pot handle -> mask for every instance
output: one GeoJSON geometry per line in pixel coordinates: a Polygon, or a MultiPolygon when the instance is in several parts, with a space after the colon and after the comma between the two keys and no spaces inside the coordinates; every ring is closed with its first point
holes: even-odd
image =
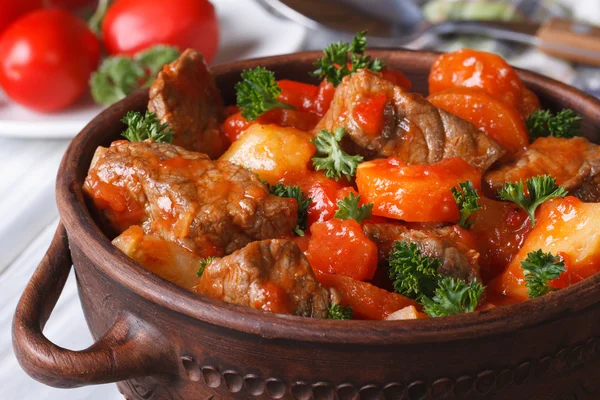
{"type": "Polygon", "coordinates": [[[13,345],[16,356],[23,369],[33,378],[47,385],[63,388],[68,388],[119,381],[177,371],[176,356],[171,345],[151,326],[130,314],[122,313],[103,336],[90,347],[81,351],[73,351],[62,348],[49,341],[43,334],[43,329],[61,293],[71,268],[72,263],[65,229],[61,223],[46,254],[28,284],[18,304],[13,322],[13,345]]]}

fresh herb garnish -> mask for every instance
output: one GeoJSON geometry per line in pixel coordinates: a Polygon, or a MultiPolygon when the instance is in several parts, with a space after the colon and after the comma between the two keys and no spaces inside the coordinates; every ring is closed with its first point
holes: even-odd
{"type": "Polygon", "coordinates": [[[413,299],[422,304],[426,313],[432,317],[439,317],[460,314],[474,311],[478,303],[484,288],[481,284],[475,281],[468,283],[460,279],[456,279],[442,275],[437,271],[441,266],[441,262],[438,258],[425,256],[421,252],[416,243],[400,242],[396,241],[389,257],[389,274],[396,292],[413,299]]]}
{"type": "Polygon", "coordinates": [[[529,196],[525,195],[524,185],[522,181],[515,183],[505,183],[504,187],[497,192],[501,199],[513,202],[523,209],[529,214],[531,225],[535,226],[535,211],[539,205],[552,198],[563,197],[567,196],[567,191],[564,187],[556,185],[556,179],[548,175],[536,176],[527,180],[526,184],[529,196]]]}
{"type": "Polygon", "coordinates": [[[564,109],[555,114],[548,110],[538,110],[534,112],[527,118],[526,123],[531,138],[535,139],[539,137],[552,136],[559,138],[571,138],[580,134],[581,117],[574,111],[570,109],[564,109]]]}
{"type": "Polygon", "coordinates": [[[139,53],[133,58],[125,56],[116,56],[105,59],[97,71],[93,73],[90,79],[90,85],[92,96],[97,103],[105,105],[110,105],[122,99],[140,87],[147,87],[151,85],[157,74],[163,66],[175,60],[179,55],[179,51],[174,47],[159,45],[139,53]]]}
{"type": "Polygon", "coordinates": [[[560,258],[549,253],[543,253],[541,249],[533,252],[528,253],[526,259],[522,261],[521,266],[528,290],[528,297],[533,298],[542,296],[554,290],[549,284],[550,281],[559,277],[562,273],[566,271],[564,262],[560,258]]]}
{"type": "Polygon", "coordinates": [[[198,278],[202,276],[204,272],[206,267],[214,260],[219,257],[214,256],[210,256],[202,259],[199,261],[200,267],[196,274],[197,274],[198,278]]]}
{"type": "Polygon", "coordinates": [[[435,290],[434,298],[422,297],[421,302],[424,306],[423,311],[431,317],[438,317],[455,315],[473,312],[477,306],[484,288],[480,283],[473,281],[468,284],[463,280],[446,277],[438,281],[438,286],[435,290]]]}
{"type": "Polygon", "coordinates": [[[356,174],[356,169],[358,165],[364,158],[359,155],[352,156],[345,152],[341,148],[340,143],[345,133],[343,127],[339,127],[334,130],[333,134],[327,130],[321,130],[314,139],[311,140],[315,145],[317,149],[317,157],[313,157],[312,160],[315,170],[324,170],[327,177],[338,181],[343,175],[350,179],[356,174]]]}
{"type": "Polygon", "coordinates": [[[169,129],[168,124],[161,124],[157,117],[154,113],[147,111],[144,116],[139,112],[128,112],[122,120],[129,127],[121,134],[127,139],[132,142],[140,142],[148,139],[152,139],[156,142],[165,143],[173,143],[173,132],[169,129]]]}
{"type": "Polygon", "coordinates": [[[328,310],[328,319],[345,320],[351,320],[353,317],[353,311],[350,306],[342,306],[338,304],[332,304],[328,310]]]}
{"type": "Polygon", "coordinates": [[[261,115],[270,110],[276,108],[280,108],[295,109],[290,105],[277,100],[278,97],[281,93],[281,89],[276,83],[274,73],[262,67],[258,67],[250,70],[244,70],[241,75],[243,80],[238,82],[235,87],[237,95],[237,104],[242,112],[242,116],[248,120],[255,120],[261,115]]]}
{"type": "Polygon", "coordinates": [[[472,181],[468,180],[465,182],[459,183],[460,191],[456,187],[450,188],[455,201],[460,211],[460,219],[458,223],[462,228],[469,229],[475,221],[469,221],[469,217],[476,211],[482,208],[480,204],[478,203],[479,197],[477,190],[473,186],[472,181]]]}
{"type": "Polygon", "coordinates": [[[440,260],[436,258],[426,256],[422,254],[416,243],[403,241],[400,242],[396,241],[389,257],[389,275],[396,292],[413,299],[417,300],[423,296],[431,296],[433,295],[439,279],[439,275],[437,271],[441,264],[440,260]]]}
{"type": "Polygon", "coordinates": [[[292,198],[296,200],[298,204],[298,221],[296,226],[294,229],[294,233],[299,236],[304,236],[304,231],[307,227],[308,212],[311,202],[311,198],[305,198],[304,194],[299,186],[290,186],[279,183],[271,187],[268,183],[266,185],[269,189],[270,193],[277,196],[285,198],[292,198]]]}
{"type": "Polygon", "coordinates": [[[344,220],[348,219],[352,219],[356,220],[360,225],[364,220],[370,218],[372,213],[373,203],[370,203],[359,206],[361,195],[355,196],[354,193],[350,192],[349,195],[337,202],[338,209],[333,217],[344,220]]]}
{"type": "Polygon", "coordinates": [[[366,36],[367,30],[358,32],[351,43],[345,43],[339,42],[330,44],[323,50],[324,56],[313,64],[318,68],[310,74],[321,79],[325,78],[336,87],[341,83],[343,77],[350,75],[360,69],[365,68],[378,72],[382,70],[384,66],[383,62],[379,59],[374,59],[364,54],[367,42],[366,36]],[[347,63],[351,63],[349,68],[347,63]]]}

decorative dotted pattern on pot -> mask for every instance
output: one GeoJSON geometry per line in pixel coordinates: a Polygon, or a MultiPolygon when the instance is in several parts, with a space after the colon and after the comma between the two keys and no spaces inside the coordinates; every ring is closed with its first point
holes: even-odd
{"type": "Polygon", "coordinates": [[[501,391],[512,385],[521,386],[533,377],[540,378],[555,375],[597,358],[600,353],[600,338],[591,338],[585,343],[562,349],[552,356],[545,356],[534,362],[526,361],[511,369],[485,370],[475,375],[464,375],[454,379],[442,377],[429,384],[420,380],[408,383],[392,382],[382,386],[371,384],[359,386],[347,382],[335,386],[328,382],[317,382],[312,384],[304,381],[296,381],[288,385],[280,379],[272,377],[266,379],[256,374],[243,374],[231,369],[220,372],[217,367],[209,365],[201,367],[191,356],[182,356],[181,361],[188,377],[193,381],[203,381],[209,388],[217,388],[222,385],[231,393],[237,393],[243,390],[253,396],[263,396],[274,399],[280,399],[288,395],[297,400],[381,400],[411,400],[457,398],[463,398],[473,395],[484,396],[490,393],[501,391]]]}

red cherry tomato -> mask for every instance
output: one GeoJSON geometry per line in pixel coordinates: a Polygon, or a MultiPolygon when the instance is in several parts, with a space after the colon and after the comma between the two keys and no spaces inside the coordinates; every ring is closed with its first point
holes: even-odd
{"type": "Polygon", "coordinates": [[[213,58],[218,48],[218,24],[214,8],[208,0],[170,0],[166,1],[148,0],[117,0],[109,9],[103,21],[102,28],[102,33],[107,50],[112,54],[126,54],[130,55],[158,44],[165,44],[174,46],[182,50],[192,48],[202,53],[209,63],[213,58]]]}
{"type": "Polygon", "coordinates": [[[12,24],[0,37],[0,85],[11,99],[29,108],[43,112],[50,112],[62,109],[74,103],[87,89],[90,76],[98,64],[100,53],[100,45],[97,38],[81,20],[65,11],[54,9],[46,9],[33,12],[12,24]]]}
{"type": "Polygon", "coordinates": [[[44,0],[0,0],[0,33],[9,26],[9,25],[20,17],[32,11],[44,7],[44,0]]]}

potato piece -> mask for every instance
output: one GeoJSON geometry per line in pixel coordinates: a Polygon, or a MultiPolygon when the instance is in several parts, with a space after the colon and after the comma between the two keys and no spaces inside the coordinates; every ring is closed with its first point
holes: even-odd
{"type": "Polygon", "coordinates": [[[528,253],[540,249],[545,253],[550,252],[556,256],[561,256],[565,263],[566,272],[551,282],[551,286],[558,288],[569,286],[582,280],[600,271],[600,215],[600,203],[584,203],[571,195],[563,199],[554,199],[543,204],[537,216],[536,224],[527,237],[523,245],[505,272],[491,283],[491,287],[497,291],[511,297],[523,300],[528,299],[527,290],[520,263],[526,258],[528,253]]]}
{"type": "Polygon", "coordinates": [[[310,141],[312,135],[291,127],[281,127],[277,125],[266,125],[254,124],[249,127],[231,146],[220,159],[248,168],[273,185],[287,173],[299,173],[307,170],[310,161],[316,151],[314,144],[310,141]]]}
{"type": "Polygon", "coordinates": [[[195,255],[191,252],[175,243],[161,239],[152,235],[145,235],[141,227],[134,225],[129,228],[111,242],[130,258],[139,263],[152,272],[173,283],[186,289],[191,290],[197,284],[199,279],[196,274],[200,267],[200,258],[195,255]]]}
{"type": "Polygon", "coordinates": [[[420,319],[424,319],[429,318],[427,314],[418,311],[415,307],[411,305],[403,308],[390,314],[386,318],[386,320],[403,320],[420,319]]]}

